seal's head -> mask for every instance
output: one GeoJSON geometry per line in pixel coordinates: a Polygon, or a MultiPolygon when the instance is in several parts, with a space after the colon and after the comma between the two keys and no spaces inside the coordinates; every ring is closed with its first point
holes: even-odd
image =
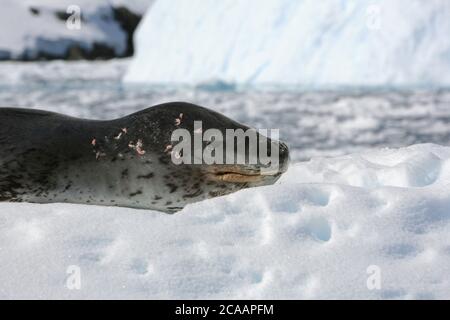
{"type": "Polygon", "coordinates": [[[288,148],[284,143],[267,138],[262,134],[223,115],[209,109],[188,103],[175,102],[155,106],[118,120],[116,124],[124,130],[120,138],[127,142],[121,153],[122,157],[134,159],[126,162],[128,166],[125,177],[129,181],[135,182],[130,191],[131,201],[136,201],[133,206],[154,208],[162,211],[173,212],[180,210],[187,204],[214,197],[223,195],[246,188],[273,184],[287,169],[289,158],[288,148]]]}

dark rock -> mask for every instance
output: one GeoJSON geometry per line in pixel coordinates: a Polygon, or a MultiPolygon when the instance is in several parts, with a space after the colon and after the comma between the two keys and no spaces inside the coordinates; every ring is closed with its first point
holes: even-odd
{"type": "Polygon", "coordinates": [[[29,7],[29,9],[32,14],[32,15],[36,16],[40,14],[40,10],[34,7],[29,7]]]}
{"type": "Polygon", "coordinates": [[[4,50],[0,50],[0,61],[5,60],[9,60],[11,59],[11,55],[9,51],[4,50]]]}
{"type": "Polygon", "coordinates": [[[127,47],[126,51],[125,56],[132,56],[134,53],[133,35],[142,17],[141,15],[134,13],[125,7],[121,6],[112,8],[115,20],[116,20],[127,35],[127,47]]]}
{"type": "Polygon", "coordinates": [[[54,13],[57,18],[62,21],[67,21],[71,15],[71,14],[68,13],[64,11],[57,11],[54,13]]]}
{"type": "Polygon", "coordinates": [[[65,59],[66,60],[102,60],[111,59],[117,57],[114,48],[102,43],[94,42],[91,46],[86,43],[81,43],[70,40],[57,40],[39,39],[37,40],[42,43],[38,47],[47,49],[37,51],[33,50],[27,50],[15,60],[24,61],[49,60],[65,59]],[[53,49],[60,46],[63,45],[66,49],[61,52],[53,49]]]}
{"type": "MultiPolygon", "coordinates": [[[[115,7],[110,6],[112,14],[99,13],[98,18],[108,23],[112,24],[117,23],[126,35],[126,43],[125,52],[118,54],[115,48],[106,43],[99,42],[89,43],[81,41],[76,41],[72,39],[66,39],[50,40],[43,35],[35,39],[35,46],[26,50],[18,56],[12,56],[10,51],[0,50],[0,60],[15,60],[24,61],[47,60],[63,59],[68,60],[77,60],[84,59],[89,60],[102,59],[108,59],[132,56],[134,54],[133,35],[143,15],[134,13],[124,6],[115,7]]],[[[72,14],[61,10],[53,13],[60,20],[65,22],[70,18],[72,14]]],[[[40,15],[40,10],[35,7],[29,7],[30,13],[35,16],[40,15]]],[[[85,23],[90,23],[86,19],[91,19],[84,17],[81,12],[81,20],[85,23]]]]}

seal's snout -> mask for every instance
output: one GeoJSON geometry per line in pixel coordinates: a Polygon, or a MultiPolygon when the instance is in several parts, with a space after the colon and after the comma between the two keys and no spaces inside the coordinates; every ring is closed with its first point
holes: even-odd
{"type": "Polygon", "coordinates": [[[290,159],[289,154],[289,150],[286,144],[280,141],[279,144],[279,156],[280,172],[283,173],[287,171],[290,159]]]}

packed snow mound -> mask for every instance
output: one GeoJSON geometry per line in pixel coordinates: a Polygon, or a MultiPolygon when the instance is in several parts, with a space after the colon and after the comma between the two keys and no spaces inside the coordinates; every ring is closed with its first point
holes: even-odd
{"type": "Polygon", "coordinates": [[[312,0],[225,0],[218,2],[214,0],[168,1],[158,1],[147,13],[137,32],[136,40],[137,54],[125,78],[126,83],[176,83],[181,84],[232,83],[247,85],[285,85],[313,87],[330,86],[426,86],[450,84],[450,42],[447,37],[450,32],[450,3],[446,0],[433,0],[429,1],[413,0],[348,1],[330,0],[325,2],[312,0]]]}
{"type": "Polygon", "coordinates": [[[0,210],[0,298],[141,298],[276,299],[353,298],[386,299],[450,298],[450,147],[427,144],[398,149],[378,150],[334,158],[322,158],[294,164],[277,185],[245,190],[231,195],[191,205],[176,215],[128,209],[63,204],[41,205],[18,203],[2,203],[0,210]]]}
{"type": "Polygon", "coordinates": [[[130,38],[142,15],[153,0],[137,0],[126,2],[122,0],[104,0],[96,1],[80,0],[75,3],[70,0],[28,0],[22,1],[2,0],[2,9],[0,13],[0,60],[12,60],[63,59],[75,59],[86,58],[90,59],[119,57],[131,55],[133,50],[130,38]],[[75,21],[70,16],[74,17],[75,8],[79,9],[81,16],[80,28],[67,27],[67,22],[75,21]]]}
{"type": "Polygon", "coordinates": [[[447,186],[450,182],[450,148],[432,144],[419,144],[403,149],[382,149],[332,158],[314,158],[307,162],[302,162],[295,165],[290,169],[290,174],[282,176],[282,181],[297,183],[330,183],[367,188],[388,187],[386,186],[408,188],[432,186],[447,186]]]}

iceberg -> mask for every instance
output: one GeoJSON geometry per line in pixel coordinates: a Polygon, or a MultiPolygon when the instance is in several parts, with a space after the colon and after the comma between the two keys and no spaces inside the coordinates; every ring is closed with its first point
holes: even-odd
{"type": "Polygon", "coordinates": [[[219,2],[213,0],[169,1],[157,1],[149,10],[138,28],[135,43],[137,52],[124,79],[126,83],[195,85],[209,81],[231,83],[247,86],[259,86],[270,85],[314,87],[355,86],[440,87],[450,85],[450,2],[443,0],[422,1],[418,0],[375,1],[371,0],[354,1],[272,0],[224,0],[219,2]]]}

